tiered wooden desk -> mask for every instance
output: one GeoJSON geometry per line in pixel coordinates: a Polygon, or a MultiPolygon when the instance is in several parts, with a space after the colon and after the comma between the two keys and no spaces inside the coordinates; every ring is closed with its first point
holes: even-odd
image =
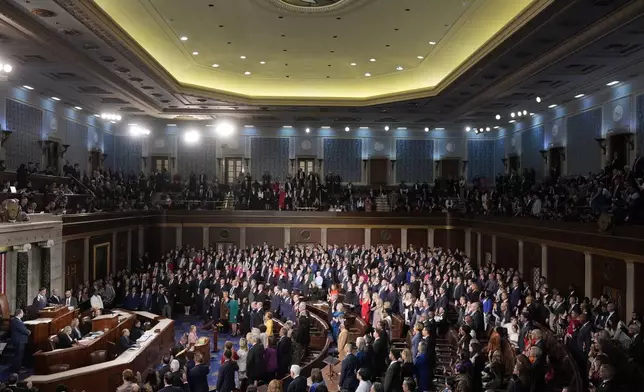
{"type": "Polygon", "coordinates": [[[63,305],[63,306],[50,307],[39,311],[39,319],[31,320],[25,322],[26,326],[31,332],[28,343],[27,352],[32,353],[41,350],[45,351],[50,349],[49,338],[52,335],[58,334],[62,328],[71,324],[72,319],[78,315],[78,309],[71,309],[63,305]]]}
{"type": "MultiPolygon", "coordinates": [[[[128,350],[113,360],[93,365],[90,364],[90,353],[99,349],[107,349],[108,342],[117,342],[123,328],[131,328],[136,315],[123,311],[119,311],[124,317],[117,326],[102,336],[90,342],[86,345],[81,345],[66,349],[37,353],[34,357],[38,356],[36,374],[24,380],[31,381],[40,392],[55,392],[57,384],[65,384],[70,390],[100,392],[113,392],[121,383],[121,374],[123,370],[130,369],[135,372],[140,371],[145,378],[147,370],[160,362],[162,357],[174,346],[174,324],[172,320],[158,317],[152,321],[153,327],[143,335],[150,337],[144,341],[140,341],[138,348],[128,350]],[[47,374],[50,364],[70,364],[71,370],[52,374],[47,374]]],[[[139,319],[146,321],[142,316],[138,315],[139,319]]]]}

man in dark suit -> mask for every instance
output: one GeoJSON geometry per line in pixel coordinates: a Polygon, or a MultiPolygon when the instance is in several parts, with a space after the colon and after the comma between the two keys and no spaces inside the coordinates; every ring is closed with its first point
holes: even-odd
{"type": "Polygon", "coordinates": [[[289,366],[291,365],[293,357],[293,345],[291,339],[287,335],[287,329],[284,327],[282,327],[279,332],[280,338],[277,344],[277,356],[278,366],[277,375],[279,379],[286,375],[289,371],[289,366]]]}
{"type": "Polygon", "coordinates": [[[142,310],[147,311],[151,311],[152,309],[152,304],[153,306],[152,299],[153,301],[151,290],[150,288],[147,288],[145,294],[141,297],[140,308],[142,310]]]}
{"type": "Polygon", "coordinates": [[[59,341],[57,347],[59,349],[71,348],[73,346],[74,340],[72,336],[72,330],[71,326],[68,326],[64,327],[62,332],[58,334],[58,337],[59,341]]]}
{"type": "Polygon", "coordinates": [[[122,332],[122,336],[119,339],[119,346],[120,352],[123,352],[129,349],[132,345],[130,339],[129,340],[130,333],[128,329],[124,329],[122,332]]]}
{"type": "Polygon", "coordinates": [[[530,333],[535,328],[530,319],[530,313],[526,312],[523,312],[520,317],[521,325],[519,332],[518,341],[518,350],[521,354],[525,348],[525,339],[530,333]]]}
{"type": "Polygon", "coordinates": [[[11,340],[15,349],[14,360],[11,367],[11,371],[18,371],[21,367],[24,355],[25,347],[28,341],[28,338],[31,333],[24,325],[22,318],[24,315],[22,309],[18,309],[15,313],[15,317],[10,320],[10,326],[11,340]]]}
{"type": "Polygon", "coordinates": [[[357,373],[359,366],[359,362],[354,352],[354,344],[350,342],[345,345],[346,355],[342,362],[341,367],[341,372],[340,376],[339,385],[341,390],[345,390],[354,391],[357,387],[359,383],[357,379],[357,373]]]}
{"type": "Polygon", "coordinates": [[[195,355],[195,366],[189,370],[188,375],[188,381],[191,392],[209,392],[208,379],[208,375],[210,371],[209,365],[205,363],[202,354],[197,352],[195,355]]]}
{"type": "Polygon", "coordinates": [[[373,344],[374,357],[374,366],[375,374],[381,374],[385,371],[386,367],[386,363],[389,350],[388,343],[386,339],[383,335],[385,333],[382,329],[378,327],[374,332],[374,336],[375,340],[373,344]]]}
{"type": "Polygon", "coordinates": [[[396,349],[392,349],[389,353],[389,358],[391,362],[387,368],[385,375],[383,384],[384,392],[402,392],[402,384],[403,380],[402,373],[402,367],[400,361],[400,352],[396,349]]]}
{"type": "Polygon", "coordinates": [[[592,323],[588,319],[586,313],[579,314],[579,318],[581,325],[576,332],[574,337],[577,349],[579,353],[583,353],[587,356],[590,350],[591,345],[592,341],[592,336],[593,332],[592,323]]]}
{"type": "Polygon", "coordinates": [[[182,392],[182,389],[178,387],[172,385],[174,380],[174,377],[172,373],[169,372],[164,375],[162,383],[163,383],[163,387],[157,392],[182,392]]]}
{"type": "Polygon", "coordinates": [[[197,302],[200,303],[199,310],[200,308],[202,318],[206,324],[210,320],[212,299],[209,288],[206,287],[203,292],[203,295],[198,296],[197,302]]]}
{"type": "Polygon", "coordinates": [[[629,332],[632,338],[628,351],[629,357],[637,364],[641,366],[644,362],[644,342],[641,333],[641,329],[640,325],[636,323],[632,323],[629,327],[629,332]]]}
{"type": "Polygon", "coordinates": [[[310,334],[311,322],[307,312],[305,303],[301,303],[297,306],[299,306],[300,314],[297,320],[297,328],[295,332],[295,338],[294,340],[296,344],[295,348],[297,352],[295,356],[295,362],[299,364],[306,355],[310,341],[310,334]]]}
{"type": "Polygon", "coordinates": [[[238,364],[234,361],[232,361],[232,352],[227,349],[224,353],[224,358],[225,360],[223,364],[220,368],[218,374],[216,389],[219,392],[231,392],[236,389],[235,382],[235,375],[239,368],[238,364]]]}
{"type": "Polygon", "coordinates": [[[249,384],[252,384],[256,381],[260,381],[263,375],[264,363],[264,347],[261,337],[257,337],[253,345],[249,351],[247,357],[247,375],[249,380],[249,384]]]}
{"type": "Polygon", "coordinates": [[[53,289],[52,292],[52,294],[49,298],[48,303],[54,305],[58,305],[62,303],[62,299],[61,298],[58,294],[57,289],[53,289]]]}
{"type": "Polygon", "coordinates": [[[601,392],[617,392],[622,390],[617,382],[614,378],[616,371],[612,365],[608,364],[604,364],[600,367],[599,374],[602,380],[600,384],[596,387],[591,386],[590,391],[601,392]]]}
{"type": "Polygon", "coordinates": [[[162,387],[163,385],[165,375],[171,373],[171,368],[170,363],[171,359],[169,355],[164,355],[162,358],[162,365],[157,371],[159,387],[162,387]]]}
{"type": "Polygon", "coordinates": [[[76,297],[72,296],[72,294],[70,290],[65,291],[65,298],[62,300],[62,304],[68,307],[77,307],[78,305],[78,301],[76,297]]]}
{"type": "Polygon", "coordinates": [[[307,379],[299,374],[301,370],[300,365],[292,365],[290,369],[290,375],[292,380],[287,389],[287,392],[306,392],[308,389],[307,383],[307,379]]]}
{"type": "Polygon", "coordinates": [[[36,297],[34,299],[32,305],[36,310],[40,310],[46,307],[48,302],[47,293],[47,292],[46,288],[41,288],[38,293],[36,297]]]}
{"type": "Polygon", "coordinates": [[[141,327],[141,321],[137,319],[136,319],[133,327],[131,331],[130,332],[130,340],[135,342],[142,336],[144,331],[141,327]]]}

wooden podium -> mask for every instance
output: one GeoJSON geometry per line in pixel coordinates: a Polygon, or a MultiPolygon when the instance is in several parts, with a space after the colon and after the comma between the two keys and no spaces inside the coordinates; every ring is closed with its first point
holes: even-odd
{"type": "Polygon", "coordinates": [[[92,319],[92,331],[102,331],[109,330],[116,327],[119,323],[119,319],[118,314],[109,314],[105,315],[98,316],[92,319]]]}
{"type": "Polygon", "coordinates": [[[59,317],[68,312],[69,310],[70,309],[63,305],[59,305],[55,306],[52,306],[46,307],[39,311],[39,318],[50,318],[54,319],[59,317]]]}

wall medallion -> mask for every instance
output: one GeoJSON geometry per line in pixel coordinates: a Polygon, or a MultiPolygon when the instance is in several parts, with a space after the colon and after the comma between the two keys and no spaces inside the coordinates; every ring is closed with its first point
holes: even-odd
{"type": "Polygon", "coordinates": [[[613,114],[613,121],[615,122],[619,122],[623,117],[624,113],[624,109],[622,105],[618,105],[614,107],[613,114]]]}
{"type": "Polygon", "coordinates": [[[309,140],[305,140],[301,142],[301,146],[302,150],[303,150],[307,151],[311,149],[312,145],[311,141],[309,140]]]}
{"type": "Polygon", "coordinates": [[[305,240],[309,240],[311,237],[311,232],[307,230],[302,230],[300,234],[302,239],[305,240]]]}
{"type": "Polygon", "coordinates": [[[381,230],[380,234],[380,238],[385,241],[389,241],[391,238],[391,234],[389,230],[381,230]]]}
{"type": "Polygon", "coordinates": [[[226,229],[222,229],[219,234],[220,238],[225,240],[229,238],[230,234],[228,230],[226,229]]]}
{"type": "Polygon", "coordinates": [[[445,146],[445,150],[450,153],[455,151],[455,144],[452,142],[447,142],[445,146]]]}
{"type": "Polygon", "coordinates": [[[376,152],[380,152],[384,150],[384,144],[382,142],[376,141],[373,146],[373,147],[376,152]]]}

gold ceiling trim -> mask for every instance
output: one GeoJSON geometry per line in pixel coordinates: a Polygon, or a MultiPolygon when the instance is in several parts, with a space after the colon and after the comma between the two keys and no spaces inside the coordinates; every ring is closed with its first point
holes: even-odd
{"type": "Polygon", "coordinates": [[[337,0],[335,3],[323,6],[299,6],[289,3],[288,0],[251,0],[261,6],[268,5],[275,9],[300,14],[312,14],[333,13],[344,9],[350,6],[354,6],[360,3],[366,3],[370,0],[337,0]]]}
{"type": "MultiPolygon", "coordinates": [[[[484,57],[536,15],[550,5],[555,0],[536,0],[528,6],[523,11],[444,78],[434,87],[424,88],[364,97],[312,97],[254,96],[199,86],[180,82],[168,71],[133,38],[124,30],[95,2],[72,3],[68,0],[54,0],[60,5],[102,38],[109,44],[143,69],[154,81],[167,88],[171,94],[199,95],[203,97],[249,105],[287,105],[310,106],[328,105],[337,106],[366,106],[390,103],[406,100],[421,99],[438,95],[484,57]]],[[[351,4],[364,4],[361,0],[351,4]]]]}

